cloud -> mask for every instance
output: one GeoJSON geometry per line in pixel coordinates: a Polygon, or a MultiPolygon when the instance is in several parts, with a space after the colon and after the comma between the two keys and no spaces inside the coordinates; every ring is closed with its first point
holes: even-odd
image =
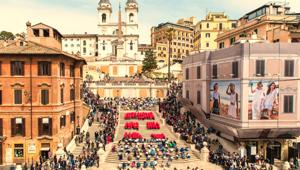
{"type": "MultiPolygon", "coordinates": [[[[91,33],[98,33],[97,23],[98,17],[96,8],[99,0],[25,0],[0,0],[0,9],[1,13],[0,18],[0,30],[6,30],[15,33],[24,32],[26,31],[26,27],[25,23],[30,20],[32,24],[42,22],[56,28],[63,34],[70,33],[82,33],[86,32],[91,33]]],[[[249,12],[270,1],[271,0],[138,0],[139,5],[140,43],[150,43],[150,30],[152,26],[155,26],[163,22],[175,22],[181,18],[186,18],[192,16],[196,16],[200,20],[205,17],[206,12],[213,11],[218,11],[225,12],[232,19],[237,19],[249,12]]],[[[286,0],[290,3],[291,11],[300,12],[300,0],[286,0]]],[[[113,6],[114,18],[117,22],[116,16],[118,4],[116,0],[111,0],[113,6]]],[[[121,0],[124,6],[125,0],[121,0]]]]}

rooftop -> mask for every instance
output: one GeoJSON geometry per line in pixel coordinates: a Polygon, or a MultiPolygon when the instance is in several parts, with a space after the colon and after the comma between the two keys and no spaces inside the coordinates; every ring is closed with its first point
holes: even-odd
{"type": "Polygon", "coordinates": [[[63,55],[63,56],[77,60],[80,60],[85,62],[86,63],[85,59],[79,56],[70,54],[57,49],[51,48],[34,42],[28,41],[0,41],[0,55],[10,54],[21,55],[21,54],[28,55],[63,55]]]}

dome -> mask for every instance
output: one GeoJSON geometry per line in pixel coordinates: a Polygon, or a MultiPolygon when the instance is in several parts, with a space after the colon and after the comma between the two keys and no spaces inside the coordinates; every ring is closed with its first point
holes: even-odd
{"type": "Polygon", "coordinates": [[[111,5],[110,1],[108,0],[100,0],[98,4],[100,5],[103,4],[110,4],[111,5]]]}

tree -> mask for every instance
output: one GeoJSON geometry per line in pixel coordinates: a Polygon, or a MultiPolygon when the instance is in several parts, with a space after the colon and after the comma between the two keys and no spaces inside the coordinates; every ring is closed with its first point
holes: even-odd
{"type": "Polygon", "coordinates": [[[149,50],[145,52],[145,57],[143,61],[143,65],[142,70],[143,73],[148,73],[157,68],[156,56],[155,58],[154,53],[152,50],[149,50]]]}
{"type": "Polygon", "coordinates": [[[0,34],[0,40],[13,40],[15,37],[13,33],[5,31],[1,31],[0,34]]]}

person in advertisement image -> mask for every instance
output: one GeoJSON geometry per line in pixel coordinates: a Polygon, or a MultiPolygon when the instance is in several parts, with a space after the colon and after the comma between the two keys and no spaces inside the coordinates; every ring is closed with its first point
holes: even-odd
{"type": "Polygon", "coordinates": [[[222,116],[235,119],[239,119],[240,111],[239,96],[238,92],[240,91],[240,83],[237,81],[213,81],[215,82],[211,82],[210,87],[211,91],[210,104],[210,109],[212,114],[216,114],[222,116]]]}
{"type": "Polygon", "coordinates": [[[218,83],[216,83],[213,85],[213,89],[212,100],[213,102],[212,113],[217,114],[221,113],[220,112],[220,106],[221,104],[220,95],[218,91],[219,87],[218,88],[218,83]]]}
{"type": "Polygon", "coordinates": [[[230,102],[228,110],[228,115],[234,118],[237,118],[238,108],[238,95],[235,91],[235,84],[231,83],[230,83],[227,88],[226,93],[226,94],[230,96],[230,102]]]}
{"type": "Polygon", "coordinates": [[[255,120],[259,120],[261,117],[261,112],[262,108],[265,95],[264,91],[263,90],[263,84],[260,80],[260,82],[258,82],[255,89],[253,89],[253,84],[251,84],[251,93],[253,94],[252,109],[252,119],[255,120]]]}
{"type": "Polygon", "coordinates": [[[256,83],[256,88],[254,89],[253,90],[253,86],[255,83],[254,81],[250,83],[251,91],[250,95],[249,96],[249,103],[250,105],[249,110],[252,114],[252,120],[271,119],[277,119],[279,110],[278,107],[278,97],[279,93],[278,84],[277,86],[275,82],[264,82],[260,81],[256,83]]]}

